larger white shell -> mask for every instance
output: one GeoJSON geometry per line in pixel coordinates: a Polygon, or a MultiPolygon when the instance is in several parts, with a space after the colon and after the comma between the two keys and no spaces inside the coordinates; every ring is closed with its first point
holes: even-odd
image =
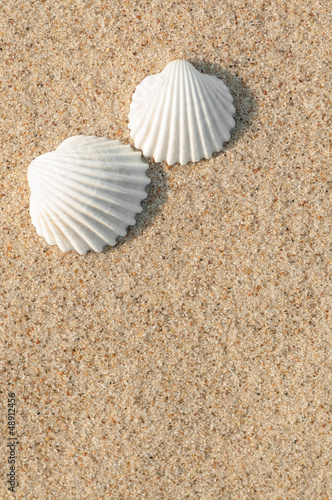
{"type": "Polygon", "coordinates": [[[184,165],[190,161],[195,162],[203,158],[210,158],[213,153],[221,150],[224,142],[230,141],[230,131],[235,125],[234,117],[235,109],[230,91],[222,81],[216,77],[200,73],[195,67],[185,60],[174,60],[166,66],[161,73],[147,77],[138,86],[132,98],[129,116],[129,127],[137,149],[142,149],[145,156],[153,156],[156,162],[165,161],[171,165],[178,162],[184,165]]]}
{"type": "Polygon", "coordinates": [[[63,252],[75,249],[78,253],[83,254],[90,250],[101,251],[106,244],[115,245],[117,237],[125,235],[127,226],[135,224],[135,214],[142,212],[141,201],[147,197],[145,188],[151,180],[145,175],[148,165],[142,161],[141,154],[132,150],[130,146],[104,138],[79,135],[65,140],[55,151],[44,154],[33,160],[28,169],[28,179],[31,191],[30,210],[32,221],[39,235],[45,238],[50,245],[58,245],[63,252]]]}

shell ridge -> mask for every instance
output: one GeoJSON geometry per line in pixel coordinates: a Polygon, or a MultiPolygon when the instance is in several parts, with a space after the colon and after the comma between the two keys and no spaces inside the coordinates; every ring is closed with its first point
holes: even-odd
{"type": "Polygon", "coordinates": [[[208,111],[207,116],[209,117],[211,134],[213,138],[214,144],[212,152],[217,151],[222,149],[223,143],[228,137],[228,133],[227,129],[224,124],[224,120],[225,110],[220,100],[216,94],[215,88],[210,86],[210,83],[215,79],[208,75],[202,75],[208,77],[206,84],[206,102],[208,111]]]}
{"type": "MultiPolygon", "coordinates": [[[[116,207],[114,209],[114,205],[120,205],[119,200],[116,204],[111,196],[100,198],[98,197],[99,193],[96,192],[94,197],[90,196],[83,192],[78,190],[72,190],[66,186],[62,186],[63,199],[69,201],[72,199],[82,203],[88,207],[92,207],[97,209],[107,214],[115,216],[121,220],[121,214],[116,207]]],[[[129,205],[126,209],[126,216],[130,214],[130,212],[139,210],[139,211],[143,210],[141,206],[135,206],[129,205]]],[[[53,195],[56,196],[56,191],[53,195]]],[[[45,185],[45,181],[43,184],[45,185]]]]}
{"type": "MultiPolygon", "coordinates": [[[[54,218],[50,221],[50,224],[55,242],[56,245],[64,252],[69,250],[71,245],[71,244],[62,228],[62,227],[59,223],[59,221],[54,218]]],[[[53,215],[52,210],[48,210],[48,215],[53,215]]]]}
{"type": "Polygon", "coordinates": [[[102,175],[98,176],[89,175],[71,170],[62,169],[61,176],[57,173],[55,168],[46,173],[41,165],[34,165],[35,169],[40,172],[45,180],[49,178],[62,184],[64,179],[69,183],[71,183],[74,187],[75,182],[88,187],[91,188],[91,181],[93,178],[93,184],[95,188],[104,188],[106,189],[114,183],[124,183],[130,186],[135,186],[139,184],[146,186],[147,182],[144,176],[135,176],[128,177],[123,174],[117,175],[107,172],[102,175]]]}
{"type": "MultiPolygon", "coordinates": [[[[201,120],[200,119],[201,115],[199,107],[196,99],[197,81],[194,77],[193,72],[189,72],[189,81],[191,89],[192,100],[192,104],[195,110],[194,121],[191,125],[192,130],[195,131],[195,125],[197,126],[196,141],[200,143],[203,153],[203,155],[206,155],[206,151],[205,142],[203,138],[204,136],[201,120]]],[[[194,155],[192,161],[196,161],[200,159],[196,157],[200,155],[197,152],[197,148],[194,144],[194,155]]],[[[194,134],[196,132],[193,132],[193,136],[194,134]]]]}
{"type": "MultiPolygon", "coordinates": [[[[68,221],[68,225],[81,235],[81,236],[86,242],[86,238],[90,238],[89,233],[95,234],[102,239],[107,238],[109,230],[113,231],[112,227],[106,226],[104,225],[101,230],[100,226],[103,226],[102,222],[98,220],[96,225],[94,218],[86,214],[86,212],[82,213],[79,215],[71,206],[65,205],[66,210],[63,210],[63,203],[58,199],[52,200],[56,206],[60,208],[61,214],[61,218],[68,221]]],[[[48,202],[45,203],[49,206],[48,202]]]]}
{"type": "Polygon", "coordinates": [[[189,156],[192,160],[195,156],[195,139],[194,135],[190,133],[191,128],[191,124],[196,120],[192,111],[192,102],[190,88],[191,90],[191,85],[189,71],[185,75],[185,93],[186,109],[187,111],[186,116],[187,134],[188,132],[189,142],[190,154],[189,156]]]}
{"type": "Polygon", "coordinates": [[[179,150],[179,131],[176,130],[179,124],[179,100],[178,96],[179,92],[179,76],[184,72],[177,66],[177,71],[175,71],[172,77],[172,83],[173,87],[170,114],[168,134],[168,140],[166,152],[166,161],[170,164],[177,160],[176,150],[179,150]]]}
{"type": "MultiPolygon", "coordinates": [[[[169,93],[165,96],[162,95],[164,86],[162,85],[155,96],[156,107],[152,101],[151,108],[149,105],[149,110],[144,120],[144,125],[141,131],[138,135],[141,145],[145,133],[147,139],[143,148],[143,154],[146,156],[153,154],[156,161],[159,161],[158,144],[160,132],[163,128],[165,123],[165,101],[167,102],[171,97],[169,93]]],[[[165,78],[163,76],[162,82],[164,83],[165,78]]]]}
{"type": "Polygon", "coordinates": [[[67,213],[72,219],[83,225],[86,225],[90,230],[98,235],[102,238],[107,238],[108,230],[110,230],[122,236],[126,234],[124,229],[135,222],[134,218],[129,219],[124,214],[122,220],[115,217],[113,212],[111,218],[107,218],[98,210],[92,210],[90,206],[84,205],[83,206],[76,202],[75,200],[71,199],[71,205],[65,199],[53,196],[53,203],[60,209],[62,217],[67,213]]]}
{"type": "Polygon", "coordinates": [[[120,146],[109,147],[109,145],[105,145],[104,147],[100,148],[91,147],[82,149],[61,149],[56,151],[59,155],[61,154],[67,157],[70,155],[74,157],[79,157],[83,159],[87,159],[91,161],[91,157],[96,158],[100,161],[104,161],[111,162],[115,160],[118,161],[122,156],[126,162],[131,161],[139,163],[141,157],[141,153],[136,151],[132,150],[130,146],[121,144],[120,146]]]}
{"type": "Polygon", "coordinates": [[[230,136],[227,128],[224,123],[224,107],[219,99],[214,99],[216,93],[208,87],[208,93],[207,91],[205,97],[207,108],[205,112],[206,120],[209,120],[209,127],[210,131],[214,144],[212,152],[220,149],[225,141],[229,140],[230,136]],[[218,133],[218,137],[214,132],[215,129],[218,133]]]}
{"type": "Polygon", "coordinates": [[[213,80],[209,80],[207,81],[207,85],[211,90],[217,96],[218,100],[222,105],[224,107],[225,113],[225,118],[229,114],[233,116],[235,115],[236,111],[233,102],[233,98],[229,91],[228,92],[227,94],[222,92],[222,90],[219,85],[218,85],[213,81],[214,79],[213,80]]]}
{"type": "Polygon", "coordinates": [[[180,164],[186,164],[185,149],[185,145],[187,134],[188,125],[187,114],[187,110],[185,98],[185,72],[181,72],[179,80],[179,114],[178,118],[179,140],[179,160],[180,164]]]}
{"type": "MultiPolygon", "coordinates": [[[[152,100],[149,95],[149,100],[142,102],[140,107],[141,115],[140,119],[139,111],[136,106],[136,120],[133,120],[131,113],[135,114],[135,110],[132,110],[129,115],[129,127],[132,133],[133,134],[136,135],[135,144],[136,147],[141,148],[141,139],[144,135],[149,133],[148,125],[150,121],[154,119],[156,120],[156,116],[159,116],[163,103],[160,98],[160,94],[158,91],[153,97],[152,93],[152,100]]],[[[154,78],[154,75],[151,77],[154,78]]]]}
{"type": "Polygon", "coordinates": [[[219,108],[219,113],[222,118],[218,121],[216,116],[215,118],[217,125],[219,124],[222,131],[222,135],[224,139],[223,143],[230,140],[230,131],[235,125],[235,121],[232,115],[227,107],[230,104],[235,112],[234,106],[228,101],[222,100],[217,97],[215,106],[212,100],[212,95],[216,96],[215,95],[215,90],[213,87],[211,90],[212,94],[208,93],[210,101],[214,107],[214,117],[218,108],[219,108]]]}
{"type": "MultiPolygon", "coordinates": [[[[84,230],[79,224],[72,227],[72,219],[66,219],[66,216],[64,216],[64,220],[68,220],[70,231],[70,235],[68,235],[73,249],[75,249],[78,253],[83,254],[87,252],[88,250],[101,251],[106,243],[99,235],[94,232],[90,231],[84,230]]],[[[63,222],[59,219],[58,223],[60,224],[63,222]]]]}
{"type": "Polygon", "coordinates": [[[49,239],[47,239],[47,234],[45,240],[46,238],[47,243],[52,244],[57,244],[57,240],[56,233],[57,232],[56,228],[54,228],[53,220],[53,216],[51,216],[50,212],[47,206],[44,205],[44,211],[42,219],[42,224],[44,229],[48,230],[48,233],[49,239]]]}
{"type": "MultiPolygon", "coordinates": [[[[56,244],[56,242],[53,233],[46,220],[44,215],[42,214],[40,214],[39,220],[43,231],[46,235],[46,239],[48,242],[47,238],[47,236],[52,243],[49,244],[56,244]]],[[[39,228],[39,233],[37,233],[41,236],[43,235],[39,228]]]]}
{"type": "Polygon", "coordinates": [[[57,151],[62,150],[66,150],[66,151],[70,150],[81,151],[89,148],[91,149],[95,149],[98,143],[98,147],[108,147],[106,148],[121,146],[122,144],[119,140],[110,141],[114,144],[108,144],[109,139],[104,137],[92,136],[81,135],[77,135],[67,139],[60,144],[56,150],[57,151]]]}
{"type": "MultiPolygon", "coordinates": [[[[169,136],[168,129],[169,131],[169,125],[173,95],[173,90],[172,85],[168,87],[165,84],[166,92],[164,96],[160,95],[160,108],[159,125],[154,126],[154,121],[151,126],[152,130],[155,129],[155,134],[151,133],[149,138],[147,140],[148,144],[150,140],[150,150],[152,150],[155,161],[162,161],[160,160],[167,152],[167,145],[163,139],[165,135],[169,136]]],[[[168,75],[164,76],[164,80],[167,81],[168,75]]]]}
{"type": "Polygon", "coordinates": [[[93,232],[92,236],[91,238],[91,231],[83,231],[79,225],[73,227],[72,220],[66,213],[62,213],[62,219],[56,216],[50,208],[52,214],[58,225],[63,226],[63,224],[67,225],[70,229],[69,233],[67,238],[76,251],[81,254],[86,253],[87,250],[92,249],[90,250],[100,251],[100,246],[96,245],[96,244],[93,238],[97,238],[98,242],[103,240],[93,232]]]}
{"type": "MultiPolygon", "coordinates": [[[[146,157],[152,154],[158,163],[160,157],[160,153],[159,151],[162,146],[162,132],[167,126],[167,121],[169,114],[169,106],[172,99],[172,95],[165,84],[165,77],[163,77],[161,87],[156,95],[158,97],[157,102],[157,106],[154,108],[151,104],[151,114],[153,115],[149,128],[145,127],[145,131],[147,135],[147,139],[145,147],[142,149],[146,157]],[[160,137],[161,138],[161,147],[160,145],[160,137]]],[[[149,124],[149,120],[145,120],[145,124],[149,124]]]]}
{"type": "Polygon", "coordinates": [[[49,238],[50,241],[54,241],[53,242],[52,244],[56,244],[54,236],[52,230],[49,225],[47,221],[47,219],[45,219],[45,214],[41,213],[39,213],[39,219],[40,225],[38,234],[41,236],[42,236],[43,231],[46,235],[46,239],[48,242],[47,238],[49,238]]]}
{"type": "MultiPolygon", "coordinates": [[[[75,164],[70,157],[57,157],[48,159],[49,168],[46,172],[43,166],[43,161],[38,161],[34,160],[33,165],[34,169],[39,169],[40,173],[47,176],[49,171],[57,171],[61,168],[61,177],[70,172],[84,176],[95,178],[104,179],[110,178],[112,181],[114,176],[118,175],[124,177],[135,174],[139,178],[144,178],[146,174],[139,171],[143,170],[142,165],[136,164],[128,164],[117,162],[110,166],[109,162],[104,161],[100,162],[98,160],[98,165],[92,168],[83,162],[76,160],[81,160],[80,158],[76,158],[75,164]],[[65,161],[71,161],[70,165],[70,169],[64,167],[65,161]]],[[[145,170],[149,169],[147,165],[145,170]]]]}
{"type": "MultiPolygon", "coordinates": [[[[109,200],[110,196],[116,194],[121,194],[132,197],[136,198],[137,197],[145,199],[147,196],[146,190],[136,191],[130,188],[112,185],[112,184],[99,183],[94,187],[98,188],[93,191],[93,194],[102,199],[109,200]]],[[[66,187],[87,195],[91,195],[91,184],[88,182],[84,183],[80,183],[79,189],[75,181],[67,178],[66,181],[66,187]]],[[[57,186],[58,187],[64,189],[63,183],[57,176],[49,175],[49,178],[53,181],[52,184],[51,189],[57,186]]],[[[40,178],[39,183],[43,183],[46,189],[50,189],[47,182],[47,178],[40,178]]]]}
{"type": "Polygon", "coordinates": [[[207,128],[207,132],[205,135],[205,158],[210,158],[214,151],[219,149],[222,145],[222,142],[219,137],[220,130],[220,124],[216,118],[216,107],[218,103],[214,103],[210,93],[208,90],[202,77],[209,76],[207,75],[202,75],[200,72],[196,82],[198,95],[202,104],[201,108],[202,114],[203,119],[202,120],[205,124],[207,128]]]}
{"type": "Polygon", "coordinates": [[[33,223],[37,229],[37,234],[40,236],[44,236],[46,240],[49,244],[56,244],[56,242],[52,232],[47,223],[42,213],[41,214],[39,210],[36,213],[37,219],[33,223]]]}
{"type": "Polygon", "coordinates": [[[57,151],[57,160],[60,161],[66,160],[72,162],[74,166],[87,166],[94,169],[97,168],[109,168],[109,166],[113,167],[113,162],[116,165],[128,165],[128,160],[130,163],[130,165],[139,165],[139,162],[137,156],[128,159],[128,153],[124,152],[120,152],[114,153],[107,150],[103,154],[90,152],[66,151],[57,151]],[[93,162],[90,160],[93,154],[93,162]],[[121,157],[123,158],[121,162],[121,157]]]}
{"type": "MultiPolygon", "coordinates": [[[[67,212],[73,215],[77,212],[72,211],[75,209],[77,210],[83,215],[87,218],[94,219],[106,226],[112,229],[114,227],[108,225],[108,221],[100,210],[93,210],[91,206],[86,204],[81,205],[76,199],[71,197],[67,195],[63,192],[61,198],[52,192],[49,191],[48,198],[44,198],[46,203],[51,198],[53,202],[63,212],[67,212]],[[98,214],[99,218],[96,218],[98,214]]],[[[128,217],[124,216],[124,222],[127,223],[128,221],[128,217]]],[[[116,218],[113,212],[110,214],[112,218],[116,218]]],[[[76,220],[80,221],[80,219],[73,217],[76,220]]],[[[49,206],[49,203],[46,204],[49,206]]],[[[132,219],[129,220],[132,222],[132,219]]]]}
{"type": "Polygon", "coordinates": [[[203,75],[207,77],[208,77],[206,81],[209,86],[215,89],[218,93],[220,97],[227,101],[227,103],[231,104],[233,108],[235,108],[234,107],[233,103],[234,99],[229,89],[228,88],[221,79],[215,76],[211,77],[211,75],[203,75]]]}

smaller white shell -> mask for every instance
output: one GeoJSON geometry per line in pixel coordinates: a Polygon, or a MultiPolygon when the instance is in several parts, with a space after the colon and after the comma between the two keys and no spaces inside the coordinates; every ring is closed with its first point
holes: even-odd
{"type": "Polygon", "coordinates": [[[30,213],[38,234],[46,239],[50,245],[57,245],[63,251],[75,250],[82,255],[89,250],[101,251],[105,245],[115,245],[117,237],[125,235],[127,227],[136,223],[135,214],[142,212],[141,201],[147,197],[145,188],[151,182],[145,173],[149,166],[141,160],[141,154],[132,150],[130,146],[104,138],[79,135],[65,140],[55,151],[41,155],[32,161],[28,170],[28,181],[31,189],[30,206],[30,213]]]}
{"type": "Polygon", "coordinates": [[[216,77],[200,73],[195,67],[185,60],[174,60],[166,66],[161,73],[149,76],[140,83],[133,94],[129,117],[129,127],[137,149],[142,149],[145,156],[153,156],[156,162],[165,161],[171,165],[178,162],[184,165],[190,161],[196,162],[203,158],[210,158],[213,153],[221,150],[224,142],[230,141],[230,131],[235,125],[234,116],[236,111],[233,102],[233,98],[229,90],[223,82],[216,77]]]}

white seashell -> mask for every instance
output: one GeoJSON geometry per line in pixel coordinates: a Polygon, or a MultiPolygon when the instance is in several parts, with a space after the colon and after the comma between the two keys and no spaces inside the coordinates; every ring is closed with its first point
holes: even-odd
{"type": "Polygon", "coordinates": [[[190,161],[196,162],[203,158],[210,158],[213,153],[221,150],[224,142],[230,141],[230,130],[235,126],[233,98],[229,90],[223,82],[216,77],[200,73],[195,67],[185,60],[174,60],[166,66],[161,73],[147,77],[138,86],[132,98],[129,116],[129,127],[136,148],[142,149],[145,156],[153,156],[156,162],[167,160],[168,164],[172,165],[178,162],[184,165],[190,161]]]}
{"type": "Polygon", "coordinates": [[[119,141],[93,136],[78,135],[65,140],[55,151],[44,154],[33,160],[28,169],[28,181],[31,189],[30,210],[32,221],[39,235],[45,238],[50,245],[57,245],[64,252],[75,249],[78,253],[83,254],[90,250],[101,251],[105,245],[115,245],[117,237],[125,235],[127,226],[136,224],[135,215],[142,211],[141,201],[147,197],[145,188],[151,182],[145,173],[149,166],[141,160],[141,153],[134,152],[129,145],[124,145],[119,141]]]}

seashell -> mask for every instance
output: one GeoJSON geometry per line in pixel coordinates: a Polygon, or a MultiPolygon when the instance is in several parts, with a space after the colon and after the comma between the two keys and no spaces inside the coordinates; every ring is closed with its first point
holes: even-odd
{"type": "Polygon", "coordinates": [[[221,150],[224,142],[230,141],[230,130],[235,127],[233,98],[227,86],[217,77],[200,73],[195,67],[185,60],[174,60],[167,65],[161,73],[149,76],[140,83],[133,94],[129,116],[129,128],[135,143],[135,148],[142,149],[144,156],[153,156],[156,162],[165,161],[170,165],[180,162],[183,166],[190,161],[196,162],[203,158],[210,158],[213,153],[221,150]]]}
{"type": "Polygon", "coordinates": [[[115,245],[117,237],[125,235],[127,227],[136,223],[135,214],[142,212],[141,201],[147,197],[145,189],[150,181],[146,174],[148,165],[142,161],[141,153],[133,151],[130,146],[124,145],[119,141],[93,136],[78,135],[65,140],[56,150],[42,155],[33,160],[28,169],[28,181],[31,189],[30,210],[32,221],[39,235],[45,238],[48,244],[57,245],[64,252],[75,249],[80,255],[90,250],[101,251],[105,245],[115,245]]]}

